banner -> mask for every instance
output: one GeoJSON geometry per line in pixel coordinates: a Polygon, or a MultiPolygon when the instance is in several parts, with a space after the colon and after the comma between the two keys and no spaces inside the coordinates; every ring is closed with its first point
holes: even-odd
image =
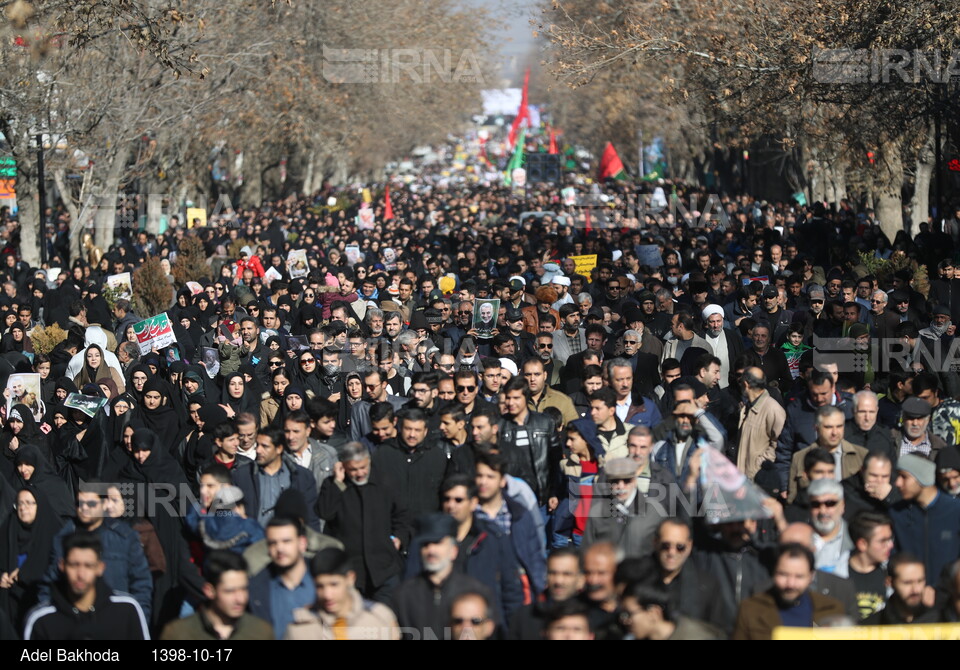
{"type": "Polygon", "coordinates": [[[659,246],[657,245],[639,245],[636,249],[639,262],[641,266],[645,265],[654,268],[663,267],[663,262],[659,246]]]}
{"type": "Polygon", "coordinates": [[[207,216],[205,208],[187,208],[186,212],[187,228],[202,227],[207,226],[207,216]]]}
{"type": "Polygon", "coordinates": [[[160,349],[176,342],[176,337],[167,313],[163,313],[141,321],[134,325],[134,329],[137,339],[141,355],[149,353],[153,348],[160,349]]]}
{"type": "Polygon", "coordinates": [[[960,624],[914,624],[907,625],[802,628],[784,627],[774,628],[772,640],[920,640],[960,640],[960,624]]]}
{"type": "Polygon", "coordinates": [[[752,519],[772,518],[772,514],[761,504],[768,496],[718,450],[701,441],[699,450],[701,454],[701,485],[703,493],[703,504],[701,508],[708,525],[752,519]]]}
{"type": "Polygon", "coordinates": [[[131,300],[133,296],[131,275],[130,271],[118,274],[107,276],[106,283],[108,288],[118,291],[117,299],[131,300]]]}
{"type": "Polygon", "coordinates": [[[63,404],[67,408],[79,410],[91,418],[109,401],[105,398],[94,396],[90,396],[77,393],[70,393],[63,404]]]}
{"type": "Polygon", "coordinates": [[[598,256],[594,254],[592,255],[569,256],[569,258],[575,262],[575,272],[589,278],[591,271],[598,265],[598,256]]]}

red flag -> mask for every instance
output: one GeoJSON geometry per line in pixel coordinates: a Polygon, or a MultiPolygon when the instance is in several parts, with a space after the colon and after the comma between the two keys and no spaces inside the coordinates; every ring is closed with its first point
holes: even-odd
{"type": "Polygon", "coordinates": [[[548,153],[554,155],[559,153],[558,151],[554,129],[550,128],[549,142],[549,146],[548,153]]]}
{"type": "Polygon", "coordinates": [[[508,135],[508,140],[511,150],[515,147],[517,134],[522,122],[526,120],[529,126],[530,121],[530,117],[528,105],[528,89],[530,70],[528,66],[525,74],[520,107],[508,135]]]}
{"type": "Polygon", "coordinates": [[[387,185],[385,191],[385,202],[384,221],[394,219],[394,215],[390,196],[390,192],[389,185],[387,185]]]}
{"type": "Polygon", "coordinates": [[[608,178],[621,179],[626,178],[625,169],[612,143],[608,142],[604,150],[599,167],[599,179],[602,181],[608,178]]]}

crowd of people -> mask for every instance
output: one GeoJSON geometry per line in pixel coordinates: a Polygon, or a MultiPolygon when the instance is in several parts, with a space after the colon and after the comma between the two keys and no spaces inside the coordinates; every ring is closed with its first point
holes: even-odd
{"type": "Polygon", "coordinates": [[[66,213],[47,212],[59,229],[49,240],[50,268],[30,268],[19,260],[14,223],[0,267],[0,375],[40,373],[40,398],[31,403],[7,382],[0,443],[0,638],[34,640],[147,639],[770,639],[775,628],[957,622],[960,617],[960,365],[950,359],[960,304],[953,226],[921,225],[918,235],[888,239],[867,210],[721,197],[715,212],[636,213],[632,184],[604,184],[604,217],[532,187],[522,196],[501,188],[424,182],[392,190],[392,220],[375,204],[372,230],[350,209],[326,208],[329,192],[212,218],[209,226],[187,228],[175,217],[162,235],[124,228],[112,248],[71,259],[66,213]],[[158,349],[138,341],[135,324],[150,316],[108,293],[107,277],[137,270],[149,258],[159,258],[168,275],[174,343],[158,349]],[[759,509],[701,514],[709,490],[704,465],[721,454],[765,497],[759,509]],[[210,271],[187,285],[173,284],[180,247],[191,236],[202,242],[210,271]],[[32,338],[56,323],[67,337],[42,354],[32,338]]]}

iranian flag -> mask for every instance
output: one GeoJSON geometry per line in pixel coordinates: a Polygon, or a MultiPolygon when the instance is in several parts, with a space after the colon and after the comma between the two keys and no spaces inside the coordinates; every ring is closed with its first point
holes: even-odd
{"type": "Polygon", "coordinates": [[[599,180],[603,181],[609,178],[616,179],[626,179],[627,175],[621,160],[612,144],[608,142],[603,152],[599,167],[599,180]]]}
{"type": "Polygon", "coordinates": [[[385,189],[385,199],[384,220],[387,221],[394,219],[394,214],[390,194],[390,188],[388,184],[385,189]]]}

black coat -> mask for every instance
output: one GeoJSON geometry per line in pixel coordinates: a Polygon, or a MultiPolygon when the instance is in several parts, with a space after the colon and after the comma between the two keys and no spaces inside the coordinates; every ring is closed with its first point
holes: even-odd
{"type": "Polygon", "coordinates": [[[663,589],[669,596],[673,615],[682,615],[724,628],[730,623],[723,618],[725,614],[721,599],[716,597],[719,587],[715,578],[698,568],[689,559],[670,584],[664,584],[659,574],[659,566],[654,556],[646,556],[644,560],[643,574],[647,575],[643,581],[646,585],[663,589]]]}
{"type": "Polygon", "coordinates": [[[425,514],[439,511],[440,507],[439,493],[446,471],[448,463],[445,450],[427,440],[411,452],[405,446],[400,444],[399,436],[383,443],[372,458],[372,467],[378,474],[378,479],[395,491],[401,500],[405,501],[407,509],[414,520],[425,514]]]}
{"type": "Polygon", "coordinates": [[[468,575],[456,572],[452,572],[447,579],[438,586],[434,585],[426,576],[418,575],[401,583],[394,593],[395,609],[399,625],[404,632],[404,639],[413,639],[417,634],[422,639],[444,639],[444,632],[449,630],[449,611],[454,600],[458,595],[468,592],[478,592],[485,595],[489,602],[494,602],[494,598],[483,584],[468,575]]]}
{"type": "Polygon", "coordinates": [[[390,536],[398,537],[403,548],[409,546],[411,531],[410,519],[402,499],[387,485],[379,481],[378,474],[374,468],[367,484],[359,487],[348,480],[345,488],[341,490],[333,477],[323,480],[315,511],[326,523],[327,533],[343,542],[346,552],[358,567],[365,568],[357,571],[358,588],[364,591],[375,589],[392,577],[400,575],[403,565],[403,559],[392,543],[390,536]],[[367,574],[372,579],[373,584],[365,584],[367,574]]]}

